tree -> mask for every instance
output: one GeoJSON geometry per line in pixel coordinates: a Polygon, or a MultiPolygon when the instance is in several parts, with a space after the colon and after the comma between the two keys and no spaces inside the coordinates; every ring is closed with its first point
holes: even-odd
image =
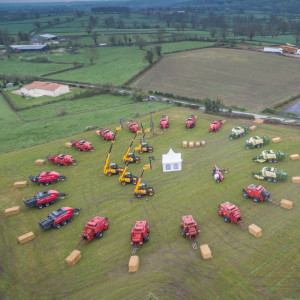
{"type": "Polygon", "coordinates": [[[97,60],[99,58],[99,54],[97,49],[95,48],[91,48],[87,49],[84,53],[84,56],[88,59],[91,65],[93,65],[95,60],[97,60]]]}
{"type": "Polygon", "coordinates": [[[147,51],[144,57],[144,61],[149,62],[147,63],[151,64],[153,63],[153,59],[154,55],[152,51],[148,50],[147,51]]]}
{"type": "Polygon", "coordinates": [[[50,20],[47,21],[47,22],[50,27],[52,25],[52,21],[50,20]]]}
{"type": "Polygon", "coordinates": [[[141,38],[139,34],[137,34],[134,36],[136,41],[135,43],[136,45],[137,46],[141,49],[143,49],[147,44],[146,40],[142,38],[141,38]]]}
{"type": "Polygon", "coordinates": [[[154,51],[157,56],[160,57],[161,57],[161,52],[162,48],[161,45],[158,45],[154,47],[154,51]]]}
{"type": "Polygon", "coordinates": [[[113,16],[106,18],[104,21],[107,31],[109,30],[107,29],[114,27],[115,25],[115,21],[113,16]]]}
{"type": "Polygon", "coordinates": [[[165,29],[163,28],[159,28],[156,30],[156,34],[157,42],[161,43],[163,41],[163,37],[165,33],[165,29]]]}
{"type": "Polygon", "coordinates": [[[91,37],[92,37],[93,40],[95,45],[98,45],[97,40],[98,36],[97,32],[93,32],[91,37]]]}
{"type": "Polygon", "coordinates": [[[221,28],[221,34],[223,38],[224,40],[228,34],[228,31],[226,27],[222,27],[224,28],[221,28]]]}
{"type": "Polygon", "coordinates": [[[89,27],[94,27],[97,23],[97,19],[92,16],[90,16],[89,21],[89,27]]]}
{"type": "Polygon", "coordinates": [[[216,28],[212,28],[210,31],[210,34],[212,38],[215,38],[215,36],[217,33],[217,29],[216,28]]]}
{"type": "Polygon", "coordinates": [[[38,30],[41,26],[41,23],[37,21],[36,22],[35,20],[34,25],[38,30]]]}

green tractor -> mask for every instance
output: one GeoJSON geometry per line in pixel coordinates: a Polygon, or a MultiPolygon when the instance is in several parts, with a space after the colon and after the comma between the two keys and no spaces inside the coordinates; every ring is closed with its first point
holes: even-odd
{"type": "Polygon", "coordinates": [[[248,133],[249,127],[248,127],[244,125],[243,125],[241,126],[240,126],[233,128],[231,133],[229,137],[231,139],[235,139],[240,138],[244,136],[248,133]]]}
{"type": "Polygon", "coordinates": [[[276,163],[276,162],[285,158],[285,153],[278,151],[269,150],[265,150],[258,156],[253,158],[254,161],[256,162],[263,163],[265,162],[276,163]]]}
{"type": "Polygon", "coordinates": [[[270,138],[265,136],[264,135],[261,139],[259,136],[254,136],[256,137],[251,137],[250,139],[246,141],[246,147],[247,149],[251,149],[263,147],[270,142],[270,138]]]}
{"type": "Polygon", "coordinates": [[[265,179],[270,182],[276,182],[279,180],[286,180],[288,174],[285,172],[281,170],[277,170],[276,168],[270,167],[263,167],[261,171],[257,172],[252,172],[252,175],[254,175],[254,177],[261,180],[265,180],[265,179]]]}

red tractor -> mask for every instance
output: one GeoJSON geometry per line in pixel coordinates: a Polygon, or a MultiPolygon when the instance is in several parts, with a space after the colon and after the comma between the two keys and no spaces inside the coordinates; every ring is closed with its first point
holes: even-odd
{"type": "Polygon", "coordinates": [[[165,115],[164,114],[160,120],[160,128],[166,130],[164,129],[169,128],[169,125],[168,116],[165,115]]]}
{"type": "Polygon", "coordinates": [[[109,130],[105,130],[101,128],[97,131],[96,130],[97,135],[101,136],[103,139],[109,141],[114,140],[114,134],[113,132],[109,130]]]}
{"type": "Polygon", "coordinates": [[[72,221],[72,214],[77,215],[81,209],[76,208],[74,209],[70,207],[63,207],[55,211],[52,211],[44,221],[40,222],[37,221],[41,229],[48,229],[53,227],[57,229],[58,229],[62,226],[65,226],[67,223],[72,221]]]}
{"type": "Polygon", "coordinates": [[[187,237],[192,241],[193,241],[193,248],[196,249],[197,249],[196,240],[198,233],[200,233],[200,229],[199,231],[196,221],[193,219],[192,215],[186,215],[188,216],[183,216],[182,219],[180,227],[181,227],[182,231],[181,233],[184,238],[187,237]]]}
{"type": "Polygon", "coordinates": [[[72,147],[74,147],[78,149],[78,151],[83,151],[85,152],[89,150],[92,151],[94,151],[94,149],[91,144],[90,142],[83,140],[76,140],[78,141],[72,140],[71,143],[72,143],[72,147]]]}
{"type": "Polygon", "coordinates": [[[50,163],[57,164],[55,165],[62,166],[62,165],[66,166],[71,164],[76,165],[76,160],[73,159],[71,155],[60,154],[58,155],[52,155],[54,156],[47,155],[46,157],[50,163]]]}
{"type": "Polygon", "coordinates": [[[144,243],[142,242],[146,243],[149,239],[150,228],[149,227],[147,223],[147,221],[137,221],[134,227],[132,228],[131,233],[131,243],[133,246],[133,248],[137,249],[144,243]]]}
{"type": "Polygon", "coordinates": [[[195,126],[196,122],[196,117],[195,115],[191,115],[191,117],[187,119],[186,120],[186,128],[189,129],[193,128],[195,126]]]}
{"type": "Polygon", "coordinates": [[[222,122],[221,120],[217,121],[214,121],[210,124],[210,128],[209,132],[216,132],[221,128],[222,122]]]}
{"type": "Polygon", "coordinates": [[[91,221],[87,222],[87,223],[84,227],[84,231],[82,232],[80,236],[85,240],[89,242],[90,241],[94,239],[94,238],[99,239],[103,236],[103,230],[107,230],[109,227],[108,222],[108,218],[105,218],[97,216],[91,221]]]}
{"type": "Polygon", "coordinates": [[[132,121],[131,119],[128,123],[127,121],[127,124],[129,128],[132,133],[137,133],[137,132],[139,129],[139,127],[137,123],[132,121]]]}
{"type": "Polygon", "coordinates": [[[266,191],[266,190],[263,186],[259,185],[258,186],[253,184],[250,184],[246,190],[244,189],[242,190],[245,198],[253,198],[254,203],[255,202],[257,202],[261,201],[261,202],[265,201],[270,200],[270,192],[266,191]]]}
{"type": "Polygon", "coordinates": [[[218,183],[223,181],[224,179],[222,172],[223,174],[223,172],[226,173],[228,172],[228,169],[219,169],[215,164],[214,166],[214,170],[213,168],[212,175],[213,175],[216,182],[218,183]]]}
{"type": "Polygon", "coordinates": [[[68,195],[64,193],[59,193],[58,191],[52,190],[47,190],[49,191],[40,192],[34,195],[31,199],[27,200],[23,199],[24,203],[26,207],[36,207],[40,209],[42,209],[44,206],[47,207],[52,204],[55,204],[57,199],[64,199],[65,195],[66,197],[68,195]]]}
{"type": "Polygon", "coordinates": [[[234,205],[227,201],[221,204],[219,204],[219,209],[218,213],[219,215],[224,217],[224,221],[228,223],[231,222],[238,224],[242,223],[242,216],[237,207],[237,206],[234,205]]]}
{"type": "Polygon", "coordinates": [[[30,180],[33,182],[37,183],[41,186],[45,185],[54,184],[59,180],[65,180],[66,178],[65,176],[61,175],[58,172],[52,171],[48,172],[43,172],[38,175],[35,176],[29,175],[30,180]]]}

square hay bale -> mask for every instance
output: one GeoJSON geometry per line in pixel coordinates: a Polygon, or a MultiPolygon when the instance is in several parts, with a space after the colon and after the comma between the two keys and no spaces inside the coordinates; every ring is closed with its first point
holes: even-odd
{"type": "Polygon", "coordinates": [[[34,233],[33,232],[29,232],[23,235],[18,237],[18,242],[21,244],[23,244],[29,241],[34,239],[35,237],[34,233]]]}
{"type": "Polygon", "coordinates": [[[208,245],[209,244],[205,244],[200,246],[200,251],[203,258],[204,259],[208,259],[212,258],[211,250],[210,249],[208,245]]]}
{"type": "Polygon", "coordinates": [[[65,142],[65,147],[70,148],[72,148],[72,143],[68,142],[66,144],[65,142]]]}
{"type": "Polygon", "coordinates": [[[225,125],[227,122],[227,120],[222,120],[222,125],[225,125]]]}
{"type": "Polygon", "coordinates": [[[37,165],[42,165],[46,163],[46,160],[44,159],[37,159],[34,163],[37,165]]]}
{"type": "Polygon", "coordinates": [[[292,177],[292,183],[300,183],[300,177],[292,177]]]}
{"type": "Polygon", "coordinates": [[[204,147],[205,147],[206,143],[205,140],[201,140],[201,146],[204,147]]]}
{"type": "Polygon", "coordinates": [[[130,272],[130,273],[138,271],[139,265],[139,257],[135,255],[136,256],[131,256],[128,264],[128,268],[129,268],[128,272],[130,272]]]}
{"type": "Polygon", "coordinates": [[[195,142],[191,141],[189,143],[189,148],[193,148],[194,147],[194,143],[195,142]]]}
{"type": "Polygon", "coordinates": [[[255,118],[254,123],[262,124],[264,121],[263,119],[256,119],[255,118]]]}
{"type": "Polygon", "coordinates": [[[201,143],[200,145],[200,141],[196,141],[195,143],[195,147],[200,147],[201,143]]]}
{"type": "Polygon", "coordinates": [[[248,226],[249,232],[249,233],[253,235],[257,238],[261,237],[262,235],[262,229],[256,225],[254,224],[252,224],[248,226]]]}
{"type": "Polygon", "coordinates": [[[280,203],[281,203],[281,206],[282,208],[291,209],[293,208],[293,202],[289,200],[283,199],[282,199],[280,203]]]}
{"type": "Polygon", "coordinates": [[[67,266],[69,266],[70,267],[75,265],[81,258],[81,252],[78,250],[73,250],[69,256],[65,259],[67,266]]]}
{"type": "Polygon", "coordinates": [[[291,160],[296,160],[300,159],[300,155],[298,154],[294,154],[290,155],[290,157],[291,160]]]}
{"type": "Polygon", "coordinates": [[[251,132],[255,131],[257,128],[257,126],[253,125],[254,126],[250,126],[249,129],[251,132]]]}
{"type": "Polygon", "coordinates": [[[6,216],[18,214],[20,213],[20,206],[16,206],[9,208],[5,209],[4,213],[5,215],[6,216]]]}
{"type": "Polygon", "coordinates": [[[278,143],[281,142],[281,138],[279,137],[275,137],[277,138],[272,138],[272,142],[274,143],[278,143]]]}
{"type": "Polygon", "coordinates": [[[187,144],[188,146],[187,142],[188,141],[183,141],[183,148],[187,148],[187,144]]]}
{"type": "Polygon", "coordinates": [[[28,181],[18,181],[20,182],[15,182],[14,184],[14,188],[19,188],[26,187],[28,183],[26,182],[28,181]]]}
{"type": "Polygon", "coordinates": [[[99,137],[100,135],[100,130],[96,130],[96,133],[99,137]]]}

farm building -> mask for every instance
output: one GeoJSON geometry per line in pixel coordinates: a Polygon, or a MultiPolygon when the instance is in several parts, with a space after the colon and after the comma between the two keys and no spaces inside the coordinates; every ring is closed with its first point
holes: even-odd
{"type": "Polygon", "coordinates": [[[41,35],[36,36],[31,40],[35,43],[41,43],[47,41],[54,41],[58,40],[58,37],[56,35],[48,34],[43,34],[41,35]]]}
{"type": "Polygon", "coordinates": [[[178,171],[182,170],[182,162],[181,153],[176,153],[170,148],[169,152],[167,154],[163,154],[162,156],[162,160],[163,172],[178,171]]]}
{"type": "Polygon", "coordinates": [[[283,49],[282,48],[272,47],[264,47],[264,52],[277,53],[283,54],[281,53],[283,53],[283,49]]]}
{"type": "Polygon", "coordinates": [[[61,84],[48,82],[35,81],[30,84],[21,88],[21,89],[14,91],[13,93],[21,95],[29,96],[33,97],[50,96],[55,97],[70,92],[69,87],[70,86],[61,84]]]}
{"type": "Polygon", "coordinates": [[[15,53],[28,52],[42,52],[48,49],[48,45],[11,45],[10,47],[12,48],[15,53]]]}

